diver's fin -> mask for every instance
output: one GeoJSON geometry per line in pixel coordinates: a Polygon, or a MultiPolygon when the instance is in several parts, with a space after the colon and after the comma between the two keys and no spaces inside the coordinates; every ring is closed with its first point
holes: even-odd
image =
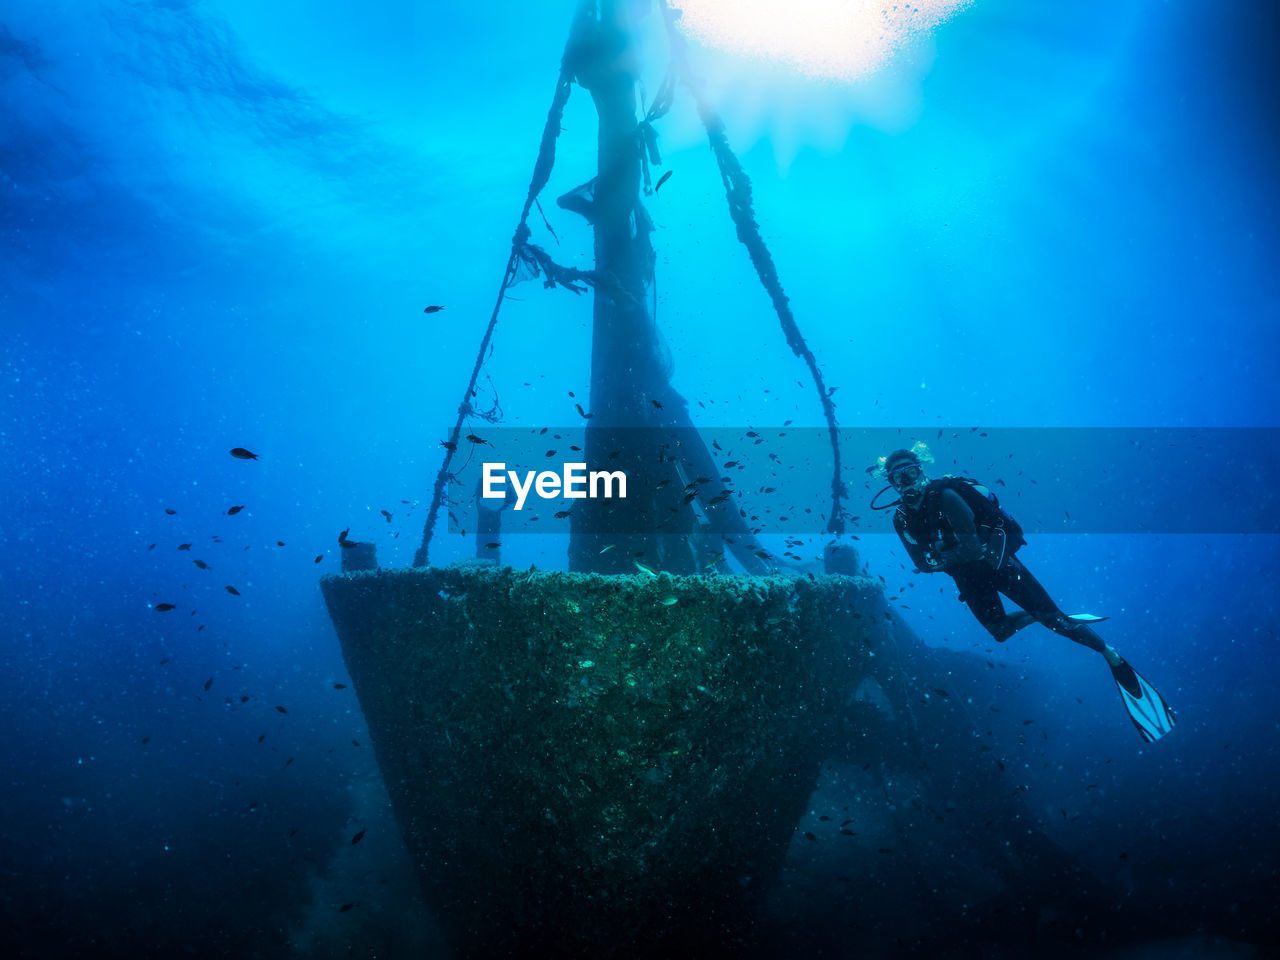
{"type": "Polygon", "coordinates": [[[1111,668],[1127,712],[1140,733],[1147,742],[1152,742],[1164,736],[1172,730],[1176,721],[1173,712],[1160,694],[1122,658],[1119,663],[1111,668]]]}
{"type": "Polygon", "coordinates": [[[1109,619],[1109,616],[1100,616],[1084,613],[1067,615],[1066,619],[1079,623],[1092,623],[1101,622],[1109,619]]]}

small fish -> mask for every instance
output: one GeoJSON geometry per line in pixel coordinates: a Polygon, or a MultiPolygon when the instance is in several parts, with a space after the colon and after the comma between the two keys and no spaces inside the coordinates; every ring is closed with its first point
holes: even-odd
{"type": "Polygon", "coordinates": [[[940,697],[945,698],[949,698],[950,696],[949,692],[944,689],[940,688],[934,688],[933,692],[940,697]]]}
{"type": "Polygon", "coordinates": [[[337,683],[333,683],[333,689],[338,690],[342,690],[347,688],[347,684],[337,683]]]}
{"type": "Polygon", "coordinates": [[[440,446],[452,452],[457,450],[456,444],[450,441],[440,441],[440,446]]]}
{"type": "Polygon", "coordinates": [[[345,903],[339,908],[339,912],[346,912],[354,908],[355,903],[345,903]]]}
{"type": "Polygon", "coordinates": [[[279,547],[283,547],[286,545],[284,541],[276,541],[276,545],[279,547]]]}
{"type": "Polygon", "coordinates": [[[632,561],[639,572],[649,576],[656,576],[655,571],[645,565],[640,563],[637,561],[632,561]]]}
{"type": "Polygon", "coordinates": [[[140,742],[144,745],[150,742],[150,737],[144,737],[140,742]]]}
{"type": "Polygon", "coordinates": [[[580,416],[585,419],[589,419],[593,417],[593,414],[586,413],[580,403],[575,403],[575,407],[580,416]]]}
{"type": "Polygon", "coordinates": [[[476,445],[483,445],[487,444],[487,441],[475,434],[468,434],[465,439],[476,445]]]}
{"type": "Polygon", "coordinates": [[[180,551],[190,550],[192,543],[183,543],[176,548],[180,551]]]}
{"type": "Polygon", "coordinates": [[[668,170],[658,180],[654,187],[654,193],[656,194],[663,184],[667,182],[674,172],[673,170],[668,170]]]}
{"type": "Polygon", "coordinates": [[[485,549],[497,549],[501,547],[501,542],[489,542],[485,544],[485,549]]]}
{"type": "Polygon", "coordinates": [[[151,543],[148,548],[147,547],[148,551],[153,550],[154,550],[157,545],[156,543],[151,543]]]}
{"type": "Polygon", "coordinates": [[[555,513],[554,518],[558,519],[562,519],[566,518],[570,515],[571,511],[569,510],[563,510],[555,513]]]}
{"type": "Polygon", "coordinates": [[[392,515],[388,510],[383,509],[379,511],[384,517],[389,524],[392,520],[392,515]]]}
{"type": "Polygon", "coordinates": [[[323,557],[322,555],[317,555],[314,559],[314,564],[318,564],[322,561],[323,557]]]}
{"type": "Polygon", "coordinates": [[[164,512],[168,515],[176,515],[177,511],[172,508],[165,508],[164,512]]]}
{"type": "Polygon", "coordinates": [[[663,406],[661,402],[655,399],[652,399],[651,402],[656,409],[663,409],[663,406]]]}
{"type": "Polygon", "coordinates": [[[193,559],[192,563],[202,570],[206,570],[210,569],[209,565],[205,562],[199,559],[193,559]]]}
{"type": "Polygon", "coordinates": [[[159,663],[161,665],[167,664],[172,659],[169,657],[167,657],[160,660],[159,663]]]}
{"type": "Polygon", "coordinates": [[[441,311],[446,308],[442,305],[429,305],[422,311],[426,314],[433,314],[441,311]]]}
{"type": "Polygon", "coordinates": [[[819,818],[820,821],[829,821],[833,818],[827,815],[820,815],[819,818]]]}
{"type": "Polygon", "coordinates": [[[679,602],[679,598],[675,596],[669,596],[664,598],[660,601],[663,606],[672,606],[679,602]]]}
{"type": "Polygon", "coordinates": [[[228,585],[223,588],[230,594],[237,596],[240,596],[240,593],[234,586],[228,585]]]}
{"type": "Polygon", "coordinates": [[[347,541],[350,528],[349,527],[342,530],[338,536],[338,543],[341,545],[347,541]]]}
{"type": "Polygon", "coordinates": [[[1085,787],[1085,791],[1087,792],[1094,789],[1097,789],[1099,785],[1095,783],[1094,784],[1090,784],[1085,787]]]}
{"type": "Polygon", "coordinates": [[[599,551],[600,556],[601,555],[613,549],[617,544],[610,544],[605,547],[599,551]]]}
{"type": "Polygon", "coordinates": [[[351,845],[354,845],[358,843],[364,838],[366,831],[365,829],[362,829],[352,837],[351,841],[351,845]]]}
{"type": "Polygon", "coordinates": [[[175,605],[171,603],[160,603],[155,605],[154,609],[159,612],[166,612],[175,609],[175,605]]]}
{"type": "Polygon", "coordinates": [[[228,508],[227,513],[229,515],[236,515],[244,509],[244,505],[236,505],[228,508]]]}
{"type": "Polygon", "coordinates": [[[291,838],[296,835],[297,831],[298,832],[297,828],[292,828],[294,829],[291,829],[288,836],[291,838]]]}
{"type": "Polygon", "coordinates": [[[204,683],[203,687],[205,691],[210,690],[215,678],[211,677],[204,683]]]}
{"type": "Polygon", "coordinates": [[[258,459],[258,455],[242,447],[237,447],[230,450],[230,455],[238,459],[247,460],[254,460],[258,459]]]}
{"type": "Polygon", "coordinates": [[[277,705],[275,708],[279,713],[283,714],[287,714],[287,709],[282,706],[277,705]]]}

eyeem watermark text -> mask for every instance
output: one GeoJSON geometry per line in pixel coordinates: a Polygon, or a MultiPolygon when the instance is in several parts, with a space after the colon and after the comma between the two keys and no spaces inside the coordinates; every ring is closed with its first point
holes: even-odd
{"type": "Polygon", "coordinates": [[[522,510],[531,489],[542,499],[626,498],[626,474],[622,471],[586,471],[586,463],[564,463],[562,474],[551,471],[526,471],[523,478],[515,471],[507,471],[505,462],[485,462],[483,466],[482,498],[507,500],[505,485],[509,481],[516,495],[515,510],[522,510]]]}

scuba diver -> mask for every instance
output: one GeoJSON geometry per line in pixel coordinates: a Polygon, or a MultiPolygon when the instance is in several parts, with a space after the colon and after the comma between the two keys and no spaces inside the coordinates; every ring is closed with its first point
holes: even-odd
{"type": "Polygon", "coordinates": [[[1025,542],[1019,524],[999,506],[997,498],[984,486],[967,477],[945,476],[930,480],[924,473],[924,463],[933,461],[924,443],[917,443],[910,449],[899,449],[881,458],[877,472],[890,483],[873,498],[872,509],[897,508],[893,517],[894,528],[918,569],[924,573],[945,572],[952,576],[964,601],[978,620],[999,643],[1036,621],[1065,637],[1102,654],[1109,665],[1127,711],[1142,736],[1150,743],[1173,730],[1175,716],[1159,693],[1089,626],[1108,618],[1085,614],[1065,615],[1015,553],[1025,542]],[[899,493],[900,500],[878,506],[875,501],[890,488],[899,493]],[[1003,594],[1023,609],[1008,615],[999,595],[1003,594]]]}

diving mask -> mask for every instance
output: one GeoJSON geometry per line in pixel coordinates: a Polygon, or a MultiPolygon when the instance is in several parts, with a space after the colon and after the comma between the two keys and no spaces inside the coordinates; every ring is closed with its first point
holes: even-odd
{"type": "Polygon", "coordinates": [[[887,475],[889,482],[896,490],[901,491],[915,485],[922,475],[922,470],[919,464],[912,462],[905,462],[889,471],[887,475]]]}

